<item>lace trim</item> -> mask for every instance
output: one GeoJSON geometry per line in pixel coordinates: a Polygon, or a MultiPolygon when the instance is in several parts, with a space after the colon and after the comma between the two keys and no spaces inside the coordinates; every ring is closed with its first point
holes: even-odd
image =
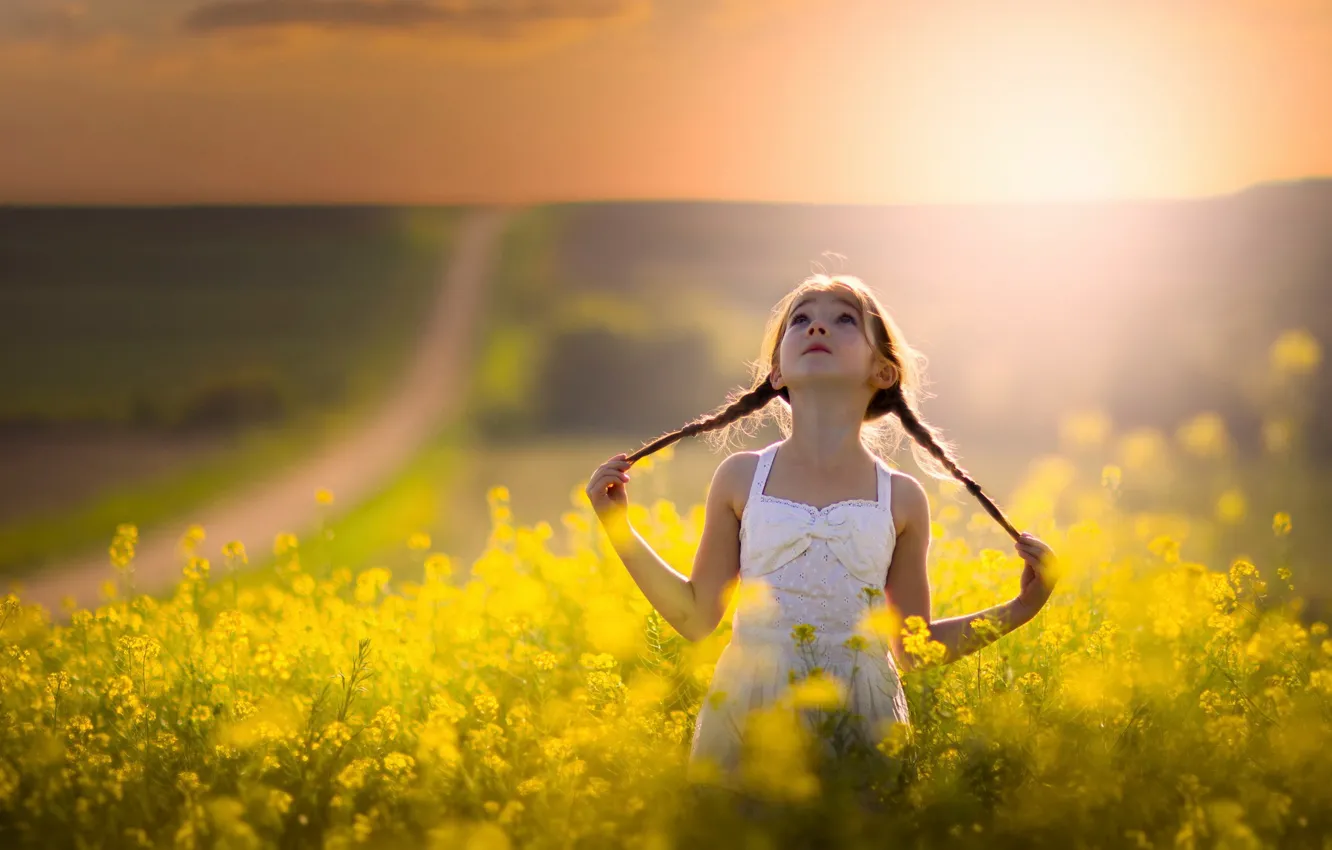
{"type": "Polygon", "coordinates": [[[834,508],[845,506],[865,506],[877,508],[886,512],[888,506],[877,500],[863,499],[848,499],[835,502],[821,508],[805,503],[771,496],[760,492],[756,495],[759,499],[788,505],[804,509],[816,516],[825,513],[834,508]]]}

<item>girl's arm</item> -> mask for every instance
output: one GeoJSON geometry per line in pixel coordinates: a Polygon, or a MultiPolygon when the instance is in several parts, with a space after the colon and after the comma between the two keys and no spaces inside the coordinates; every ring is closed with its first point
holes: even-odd
{"type": "Polygon", "coordinates": [[[736,486],[747,484],[744,456],[754,453],[736,453],[725,459],[717,468],[707,494],[704,526],[690,577],[685,576],[666,563],[642,538],[629,522],[625,504],[614,504],[597,513],[618,556],[646,598],[668,623],[688,641],[702,640],[715,630],[725,611],[725,591],[739,573],[739,521],[735,508],[736,486]]]}
{"type": "MultiPolygon", "coordinates": [[[[974,652],[1031,620],[1049,597],[1052,582],[1047,584],[1043,574],[1024,575],[1023,592],[1014,599],[974,613],[938,620],[932,618],[930,593],[926,565],[930,534],[930,517],[928,500],[920,483],[910,476],[902,476],[909,485],[894,493],[894,514],[903,520],[903,526],[898,532],[894,553],[885,587],[887,601],[903,623],[910,616],[920,616],[929,627],[929,638],[943,645],[944,654],[937,664],[948,664],[974,652]],[[993,624],[976,629],[971,623],[978,619],[989,619],[993,624]]],[[[901,672],[934,664],[921,664],[905,650],[900,632],[891,639],[892,650],[901,672]]]]}

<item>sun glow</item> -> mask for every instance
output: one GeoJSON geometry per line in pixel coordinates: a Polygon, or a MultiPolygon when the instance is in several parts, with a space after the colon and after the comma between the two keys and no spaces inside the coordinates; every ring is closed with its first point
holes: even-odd
{"type": "Polygon", "coordinates": [[[996,192],[1013,198],[1052,200],[1077,200],[1111,196],[1121,191],[1126,178],[1113,132],[1093,106],[1084,106],[1081,112],[1053,107],[1034,101],[1016,107],[1006,122],[992,127],[988,133],[987,146],[992,152],[988,159],[996,192]]]}

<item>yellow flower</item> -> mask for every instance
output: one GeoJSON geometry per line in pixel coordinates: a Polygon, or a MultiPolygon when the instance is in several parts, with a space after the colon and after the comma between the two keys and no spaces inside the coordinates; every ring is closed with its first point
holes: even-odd
{"type": "Polygon", "coordinates": [[[588,670],[609,670],[614,668],[617,663],[614,657],[607,653],[582,653],[580,660],[580,665],[588,670]]]}
{"type": "Polygon", "coordinates": [[[288,532],[276,534],[274,542],[273,554],[279,557],[289,552],[298,548],[298,539],[296,535],[288,532]]]}
{"type": "Polygon", "coordinates": [[[1262,434],[1264,445],[1267,451],[1273,454],[1279,454],[1290,449],[1293,437],[1293,427],[1289,420],[1282,418],[1264,420],[1262,427],[1262,434]]]}
{"type": "Polygon", "coordinates": [[[745,755],[742,761],[742,773],[745,784],[752,790],[769,799],[791,801],[812,799],[819,791],[818,777],[810,770],[807,745],[810,737],[807,729],[789,709],[774,705],[753,711],[747,719],[745,755]]]}
{"type": "Polygon", "coordinates": [[[375,826],[375,820],[373,816],[360,813],[356,813],[353,817],[352,829],[354,838],[357,843],[364,843],[368,841],[374,832],[375,826]]]}
{"type": "Polygon", "coordinates": [[[415,768],[415,759],[408,755],[400,752],[393,752],[384,756],[382,763],[385,772],[391,776],[401,778],[409,777],[415,768]]]}
{"type": "Polygon", "coordinates": [[[912,655],[920,666],[931,666],[942,662],[947,655],[947,648],[941,643],[931,639],[929,626],[923,618],[917,615],[913,615],[906,618],[902,641],[903,649],[912,655]]]}
{"type": "Polygon", "coordinates": [[[854,652],[864,652],[869,646],[868,641],[860,635],[853,635],[843,642],[844,647],[854,652]]]}
{"type": "Polygon", "coordinates": [[[354,597],[357,602],[369,604],[374,601],[379,593],[391,580],[391,573],[385,567],[374,567],[361,572],[357,576],[354,597]]]}
{"type": "Polygon", "coordinates": [[[808,708],[826,710],[836,709],[844,704],[847,696],[847,688],[837,677],[826,673],[811,675],[799,681],[792,686],[789,693],[794,708],[808,708]]]}
{"type": "MultiPolygon", "coordinates": [[[[209,560],[187,551],[176,590],[71,611],[62,628],[12,594],[0,606],[0,684],[5,721],[27,746],[0,759],[0,811],[34,825],[47,773],[79,793],[66,822],[46,817],[52,843],[70,843],[59,829],[96,829],[105,806],[136,807],[152,765],[177,764],[164,775],[182,805],[180,845],[248,846],[217,813],[266,833],[306,807],[270,785],[285,774],[325,770],[329,814],[324,843],[347,850],[359,835],[372,842],[400,826],[436,847],[473,846],[484,827],[501,843],[546,831],[562,809],[601,843],[654,844],[632,805],[650,810],[653,790],[685,767],[686,747],[701,710],[745,730],[739,784],[765,798],[822,803],[817,736],[841,733],[852,684],[876,686],[889,642],[918,659],[901,683],[920,723],[874,722],[867,738],[887,757],[919,756],[901,801],[920,810],[948,802],[969,763],[971,739],[1031,745],[1033,775],[1091,799],[1178,794],[1183,821],[1204,833],[1217,788],[1246,788],[1245,811],[1294,828],[1311,799],[1298,781],[1269,794],[1265,782],[1302,770],[1325,732],[1320,711],[1332,689],[1332,634],[1292,597],[1259,604],[1265,580],[1292,581],[1286,547],[1294,501],[1257,502],[1259,491],[1281,500],[1287,464],[1269,465],[1270,483],[1256,479],[1244,509],[1225,510],[1207,480],[1136,471],[1116,454],[1109,430],[1088,418],[1074,443],[1104,446],[1078,459],[1035,463],[1011,502],[1031,526],[1055,534],[1078,579],[1038,620],[955,665],[922,671],[945,656],[925,616],[901,622],[881,585],[857,590],[851,636],[782,617],[783,594],[756,577],[726,588],[727,614],[709,639],[690,642],[665,625],[612,552],[586,505],[564,510],[560,481],[553,486],[564,522],[516,526],[503,487],[493,490],[492,509],[517,545],[503,547],[476,528],[480,552],[435,553],[424,530],[389,525],[308,558],[293,534],[276,534],[272,546],[284,570],[218,586],[208,584],[209,560]],[[1108,750],[1123,733],[1136,740],[1139,696],[1154,704],[1151,734],[1175,739],[1178,757],[1200,773],[1131,788],[1114,758],[1069,762],[1064,720],[1080,711],[1078,735],[1108,750]],[[730,680],[737,670],[773,679],[784,694],[757,720],[731,713],[749,706],[730,680]],[[421,565],[401,594],[389,591],[390,571],[373,563],[385,533],[421,565]],[[781,625],[777,643],[734,641],[736,623],[781,625]],[[374,642],[372,678],[349,681],[362,639],[374,642]],[[429,826],[408,802],[433,797],[452,815],[429,826]],[[1247,509],[1268,512],[1275,551],[1247,527],[1247,509]],[[1142,486],[1141,501],[1108,497],[1126,483],[1142,486]],[[239,770],[256,781],[211,787],[239,770]],[[1217,513],[1246,521],[1218,532],[1217,513]],[[1188,490],[1175,498],[1163,485],[1171,480],[1188,490]]],[[[950,619],[1015,594],[1022,566],[988,516],[966,502],[935,501],[940,534],[928,566],[934,613],[950,619]]],[[[697,553],[705,508],[660,500],[634,513],[639,529],[670,562],[685,565],[697,553]]],[[[1181,429],[1181,454],[1211,452],[1224,443],[1222,423],[1203,414],[1181,429]]],[[[113,824],[107,834],[129,846],[176,832],[136,821],[143,835],[113,824]]],[[[1169,465],[1166,440],[1139,434],[1136,449],[1169,465]]],[[[129,523],[118,529],[116,549],[127,563],[139,532],[129,523]]],[[[954,818],[959,835],[972,834],[972,817],[954,818]]]]}
{"type": "Polygon", "coordinates": [[[884,754],[893,757],[899,757],[911,740],[911,730],[909,724],[902,722],[893,722],[889,721],[877,744],[877,749],[884,754]]]}
{"type": "Polygon", "coordinates": [[[1111,433],[1111,420],[1102,411],[1080,411],[1063,416],[1059,422],[1060,440],[1071,448],[1078,449],[1100,447],[1111,433]]]}
{"type": "Polygon", "coordinates": [[[1257,580],[1258,576],[1258,570],[1254,564],[1243,558],[1239,558],[1234,560],[1229,570],[1229,578],[1232,584],[1238,589],[1245,584],[1257,580]]]}
{"type": "Polygon", "coordinates": [[[1122,436],[1118,444],[1118,452],[1123,466],[1133,470],[1142,470],[1158,465],[1166,455],[1167,449],[1165,439],[1161,433],[1151,428],[1138,428],[1122,436]]]}
{"type": "Polygon", "coordinates": [[[1122,483],[1122,470],[1118,465],[1109,464],[1104,466],[1102,470],[1101,481],[1103,487],[1110,490],[1114,491],[1119,489],[1122,483]]]}
{"type": "Polygon", "coordinates": [[[449,578],[452,574],[452,563],[449,557],[440,553],[432,553],[424,560],[424,573],[426,581],[441,581],[449,578]]]}
{"type": "Polygon", "coordinates": [[[493,695],[483,693],[474,697],[473,704],[480,716],[487,719],[495,717],[499,709],[499,702],[493,695]]]}
{"type": "Polygon", "coordinates": [[[891,606],[883,604],[869,606],[863,613],[857,625],[857,631],[876,639],[880,646],[888,646],[892,640],[899,635],[902,625],[901,619],[891,606]]]}
{"type": "Polygon", "coordinates": [[[47,675],[47,680],[46,695],[47,699],[53,701],[58,698],[61,693],[68,690],[70,684],[68,674],[63,671],[47,675]]]}
{"type": "Polygon", "coordinates": [[[482,764],[499,777],[509,773],[512,769],[512,765],[496,753],[488,752],[482,758],[482,764]]]}
{"type": "Polygon", "coordinates": [[[1237,489],[1231,488],[1222,493],[1217,502],[1216,509],[1216,516],[1222,522],[1233,525],[1243,519],[1247,507],[1245,498],[1242,492],[1237,489]]]}
{"type": "Polygon", "coordinates": [[[816,627],[807,623],[795,625],[792,629],[792,637],[797,645],[806,646],[812,644],[816,639],[816,627]]]}
{"type": "Polygon", "coordinates": [[[1150,541],[1148,545],[1149,551],[1161,558],[1165,563],[1170,564],[1178,563],[1180,559],[1179,550],[1179,541],[1167,535],[1158,535],[1150,541]]]}
{"type": "Polygon", "coordinates": [[[334,499],[334,494],[330,491],[326,489],[318,489],[315,493],[315,499],[318,504],[327,505],[333,503],[334,499]]]}
{"type": "Polygon", "coordinates": [[[206,538],[204,528],[198,524],[191,524],[183,535],[180,542],[182,547],[187,551],[192,552],[196,546],[206,538]]]}
{"type": "Polygon", "coordinates": [[[113,566],[118,570],[124,571],[133,559],[138,538],[138,531],[136,526],[132,524],[122,524],[117,526],[116,532],[109,549],[113,566]]]}
{"type": "Polygon", "coordinates": [[[423,551],[429,549],[431,545],[431,539],[429,535],[421,532],[417,532],[409,536],[407,543],[409,549],[416,551],[423,551]]]}
{"type": "Polygon", "coordinates": [[[229,610],[220,613],[214,623],[213,628],[217,633],[232,637],[249,633],[245,616],[241,611],[229,610]]]}
{"type": "Polygon", "coordinates": [[[1269,354],[1272,367],[1280,375],[1304,375],[1311,374],[1321,362],[1321,347],[1317,339],[1305,329],[1292,329],[1283,332],[1272,345],[1269,354]]]}
{"type": "Polygon", "coordinates": [[[203,581],[207,579],[210,571],[210,564],[207,558],[196,556],[191,556],[182,571],[182,575],[186,578],[195,581],[203,581]]]}
{"type": "Polygon", "coordinates": [[[1178,429],[1176,437],[1185,449],[1196,456],[1208,458],[1224,456],[1230,449],[1231,443],[1225,423],[1219,414],[1208,412],[1195,416],[1178,429]]]}
{"type": "Polygon", "coordinates": [[[515,792],[520,796],[530,796],[541,792],[545,790],[545,783],[542,779],[533,777],[520,782],[515,792]]]}
{"type": "Polygon", "coordinates": [[[517,800],[509,800],[505,804],[500,814],[497,819],[497,823],[507,825],[513,823],[525,810],[524,804],[517,800]]]}

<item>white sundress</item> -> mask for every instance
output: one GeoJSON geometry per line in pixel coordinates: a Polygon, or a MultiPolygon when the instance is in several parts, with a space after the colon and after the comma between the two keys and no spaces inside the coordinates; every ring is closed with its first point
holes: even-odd
{"type": "MultiPolygon", "coordinates": [[[[817,665],[846,684],[850,732],[872,749],[890,723],[910,723],[897,666],[883,639],[860,626],[870,606],[885,603],[881,593],[872,604],[863,591],[867,588],[883,590],[896,540],[891,504],[891,470],[877,457],[878,498],[844,500],[822,508],[766,495],[763,490],[781,441],[762,449],[740,523],[740,593],[745,597],[743,584],[762,582],[765,605],[738,604],[732,619],[732,638],[717,660],[713,676],[697,718],[688,761],[691,778],[705,759],[720,768],[722,785],[736,785],[747,714],[770,704],[788,691],[790,669],[802,677],[810,665],[791,634],[795,625],[814,625],[816,641],[803,652],[813,651],[817,665]],[[868,648],[858,652],[842,644],[855,633],[867,639],[868,648]]],[[[812,730],[817,715],[806,709],[802,714],[812,730]]]]}

